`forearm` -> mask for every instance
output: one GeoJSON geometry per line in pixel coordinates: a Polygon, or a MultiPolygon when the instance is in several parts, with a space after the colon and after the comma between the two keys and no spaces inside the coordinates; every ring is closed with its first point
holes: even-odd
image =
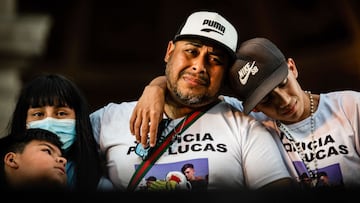
{"type": "Polygon", "coordinates": [[[143,145],[147,145],[148,135],[150,139],[150,146],[154,146],[156,142],[157,127],[159,123],[162,118],[164,108],[167,85],[166,76],[158,76],[151,81],[144,89],[143,93],[139,99],[136,106],[130,119],[130,130],[135,137],[137,141],[142,143],[143,145]]]}
{"type": "Polygon", "coordinates": [[[161,88],[165,91],[167,86],[167,81],[166,76],[159,76],[155,78],[146,86],[159,86],[161,88]]]}

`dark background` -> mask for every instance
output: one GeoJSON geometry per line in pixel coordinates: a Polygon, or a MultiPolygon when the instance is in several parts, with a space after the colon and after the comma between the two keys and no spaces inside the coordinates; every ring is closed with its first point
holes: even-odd
{"type": "Polygon", "coordinates": [[[44,54],[34,59],[31,64],[22,71],[21,81],[26,82],[39,72],[56,72],[64,74],[76,82],[84,92],[94,110],[110,102],[119,102],[138,99],[145,85],[155,76],[163,74],[164,68],[163,59],[168,41],[173,37],[180,25],[192,11],[200,9],[214,9],[222,14],[238,28],[240,42],[255,37],[265,37],[270,39],[284,52],[285,56],[294,58],[299,71],[299,79],[304,88],[316,93],[344,89],[360,90],[359,78],[360,74],[360,3],[356,0],[337,1],[333,0],[280,0],[276,1],[258,0],[155,0],[151,1],[95,0],[18,0],[17,13],[41,13],[51,15],[52,25],[47,41],[47,46],[44,54]]]}

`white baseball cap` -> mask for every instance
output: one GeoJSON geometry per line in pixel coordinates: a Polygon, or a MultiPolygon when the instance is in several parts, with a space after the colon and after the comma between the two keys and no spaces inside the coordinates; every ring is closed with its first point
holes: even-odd
{"type": "Polygon", "coordinates": [[[191,14],[187,19],[174,38],[174,42],[186,38],[193,38],[200,37],[205,39],[210,40],[223,47],[229,52],[230,56],[235,58],[236,48],[237,50],[238,35],[237,31],[233,25],[222,16],[216,12],[204,11],[199,11],[191,14]]]}

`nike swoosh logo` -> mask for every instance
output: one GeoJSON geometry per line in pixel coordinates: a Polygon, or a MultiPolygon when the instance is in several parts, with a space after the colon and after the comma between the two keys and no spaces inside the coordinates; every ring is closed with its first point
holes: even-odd
{"type": "Polygon", "coordinates": [[[255,65],[255,61],[253,61],[251,65],[249,62],[243,66],[243,68],[238,71],[240,83],[243,85],[245,85],[247,82],[251,73],[253,74],[251,75],[255,75],[258,71],[257,65],[256,67],[255,65]]]}

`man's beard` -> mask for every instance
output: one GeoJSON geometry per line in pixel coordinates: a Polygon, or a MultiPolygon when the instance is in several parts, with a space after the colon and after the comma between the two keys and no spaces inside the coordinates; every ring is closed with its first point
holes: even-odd
{"type": "Polygon", "coordinates": [[[190,107],[201,107],[206,105],[210,103],[216,99],[216,97],[207,94],[207,93],[199,95],[188,94],[184,94],[176,87],[178,86],[174,86],[172,90],[173,94],[175,100],[183,105],[190,107]]]}

